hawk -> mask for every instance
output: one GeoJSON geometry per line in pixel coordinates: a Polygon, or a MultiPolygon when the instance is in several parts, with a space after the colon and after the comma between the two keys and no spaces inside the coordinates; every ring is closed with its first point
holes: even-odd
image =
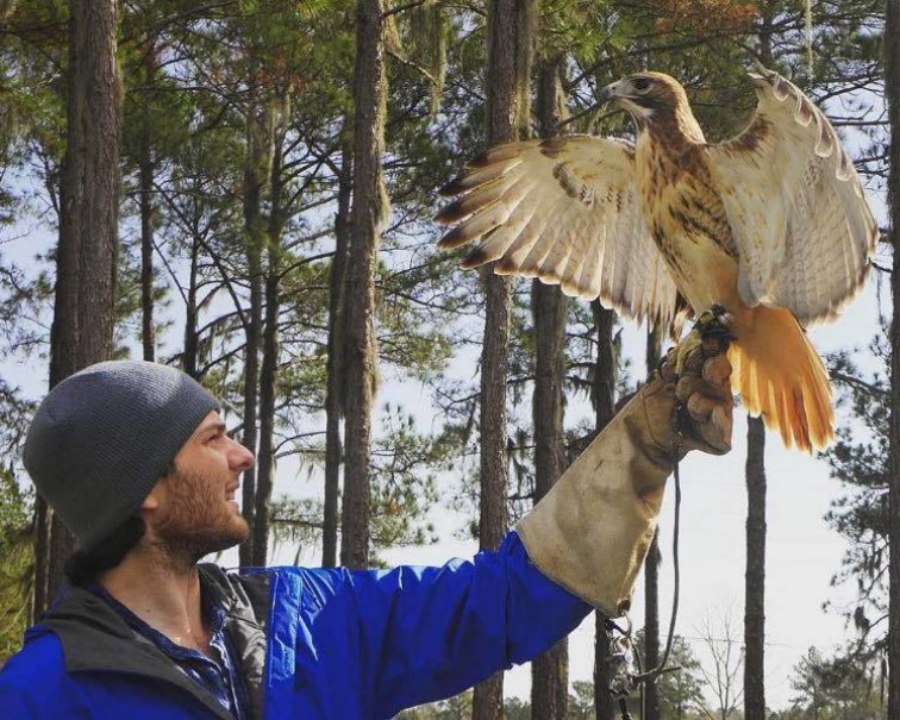
{"type": "Polygon", "coordinates": [[[684,88],[669,75],[651,71],[631,75],[604,88],[602,97],[628,112],[636,128],[635,140],[577,135],[507,144],[490,149],[441,191],[456,198],[435,219],[454,226],[441,238],[440,247],[451,248],[481,240],[462,265],[471,269],[495,261],[496,274],[537,277],[570,295],[599,301],[640,322],[671,324],[682,303],[698,315],[716,304],[729,311],[736,340],[729,349],[733,385],[751,414],[762,416],[767,426],[779,431],[786,447],[823,448],[833,435],[832,391],[825,366],[808,339],[803,327],[833,318],[864,284],[878,230],[854,166],[827,118],[795,85],[777,73],[763,69],[750,75],[759,100],[749,125],[737,136],[722,143],[707,143],[690,107],[684,88]]]}

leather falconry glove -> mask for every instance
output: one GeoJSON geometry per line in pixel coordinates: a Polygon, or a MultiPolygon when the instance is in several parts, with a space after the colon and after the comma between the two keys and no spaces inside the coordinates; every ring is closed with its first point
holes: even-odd
{"type": "Polygon", "coordinates": [[[651,543],[662,502],[666,480],[674,468],[675,461],[694,448],[720,456],[731,449],[733,398],[729,381],[731,369],[725,355],[730,337],[724,312],[717,308],[704,314],[686,338],[668,353],[661,366],[590,444],[516,528],[532,561],[544,574],[613,618],[629,609],[633,586],[651,543]]]}

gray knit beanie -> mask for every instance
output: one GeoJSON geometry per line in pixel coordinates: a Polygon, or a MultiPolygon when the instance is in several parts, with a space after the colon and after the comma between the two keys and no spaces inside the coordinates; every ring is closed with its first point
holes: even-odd
{"type": "Polygon", "coordinates": [[[175,368],[144,361],[107,361],[90,366],[58,383],[43,400],[28,430],[24,451],[24,463],[37,489],[75,535],[81,549],[92,549],[137,510],[141,503],[169,467],[178,452],[206,415],[220,407],[216,399],[194,379],[175,368]]]}

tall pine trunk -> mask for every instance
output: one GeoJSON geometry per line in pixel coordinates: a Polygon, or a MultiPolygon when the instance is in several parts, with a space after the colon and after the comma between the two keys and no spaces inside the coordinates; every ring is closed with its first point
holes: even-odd
{"type": "Polygon", "coordinates": [[[353,151],[352,132],[346,123],[343,134],[338,193],[338,207],[335,222],[335,250],[331,264],[329,282],[329,307],[326,412],[326,434],[323,533],[323,567],[335,567],[337,563],[340,472],[342,461],[341,423],[343,416],[344,375],[343,368],[344,319],[346,310],[344,277],[346,270],[350,228],[350,205],[352,190],[352,155],[353,151]]]}
{"type": "MultiPolygon", "coordinates": [[[[532,309],[536,353],[533,404],[535,483],[534,503],[539,502],[563,472],[565,463],[563,428],[564,404],[564,384],[566,368],[565,341],[568,302],[558,286],[547,285],[536,279],[532,283],[532,309]]],[[[565,720],[568,710],[568,641],[565,637],[551,649],[532,662],[531,715],[536,720],[565,720]]],[[[557,57],[542,63],[538,75],[537,116],[541,137],[555,137],[559,131],[559,122],[567,114],[562,86],[563,58],[557,57]]]]}
{"type": "MultiPolygon", "coordinates": [[[[762,418],[748,417],[747,450],[745,477],[747,490],[746,549],[744,628],[745,657],[744,664],[744,708],[745,720],[765,720],[766,714],[764,665],[765,653],[765,623],[766,521],[765,429],[762,418]]],[[[774,10],[770,2],[764,5],[758,37],[761,62],[770,68],[772,61],[772,26],[774,10]]]]}
{"type": "MultiPolygon", "coordinates": [[[[646,669],[656,668],[660,661],[659,596],[659,568],[661,557],[659,546],[659,530],[657,527],[646,558],[644,579],[645,591],[644,654],[643,662],[646,669]]],[[[647,333],[645,362],[647,378],[655,371],[661,359],[661,340],[664,329],[658,325],[647,333]]],[[[657,681],[651,681],[642,686],[643,696],[643,720],[660,720],[660,707],[657,681]]]]}
{"type": "MultiPolygon", "coordinates": [[[[153,189],[155,166],[153,155],[153,122],[148,113],[145,112],[142,122],[139,146],[139,192],[141,239],[141,310],[143,359],[151,362],[155,360],[154,278],[153,260],[155,208],[153,200],[153,189]]],[[[145,83],[151,87],[155,83],[157,63],[156,48],[151,44],[146,48],[144,61],[145,83]]]]}
{"type": "Polygon", "coordinates": [[[259,441],[258,465],[252,540],[252,564],[258,566],[265,566],[267,559],[269,520],[269,506],[274,478],[275,463],[274,452],[274,431],[279,345],[278,319],[279,309],[280,247],[272,245],[269,250],[268,267],[265,285],[265,316],[262,345],[262,359],[260,376],[259,441]]]}
{"type": "Polygon", "coordinates": [[[278,126],[273,147],[269,187],[269,215],[266,234],[268,263],[264,291],[265,313],[262,342],[262,360],[259,385],[260,390],[259,419],[259,453],[252,539],[252,563],[258,567],[267,564],[269,524],[269,508],[275,472],[274,433],[279,360],[279,326],[282,235],[284,224],[284,188],[283,165],[285,130],[290,113],[290,98],[285,95],[280,98],[277,108],[278,126]]]}
{"type": "MultiPolygon", "coordinates": [[[[258,439],[259,359],[262,335],[263,313],[263,283],[262,256],[265,243],[265,230],[261,204],[272,155],[271,129],[270,118],[261,96],[259,58],[256,50],[251,48],[247,118],[247,149],[243,181],[243,211],[250,307],[244,321],[245,343],[244,357],[242,443],[253,452],[257,452],[258,439]]],[[[255,514],[257,466],[254,464],[244,472],[242,483],[242,513],[252,531],[255,527],[255,514]]],[[[252,536],[239,547],[239,561],[242,566],[252,565],[254,541],[252,536]]]]}
{"type": "Polygon", "coordinates": [[[183,336],[182,370],[193,378],[198,379],[199,349],[199,341],[198,322],[199,312],[198,307],[200,238],[195,235],[192,239],[190,254],[190,261],[187,290],[185,294],[185,320],[183,336]]]}
{"type": "Polygon", "coordinates": [[[766,496],[765,452],[765,428],[761,417],[750,417],[748,421],[746,475],[748,510],[746,525],[745,615],[744,622],[745,646],[744,675],[744,720],[765,720],[766,716],[764,675],[765,605],[766,496]]]}
{"type": "MultiPolygon", "coordinates": [[[[486,297],[481,371],[480,404],[480,506],[479,543],[482,550],[497,548],[508,530],[507,504],[508,479],[506,395],[508,343],[510,328],[510,282],[505,278],[494,275],[489,267],[481,273],[486,297]]],[[[529,85],[533,13],[532,0],[490,0],[488,7],[488,65],[486,77],[487,113],[487,141],[489,146],[518,139],[523,127],[529,125],[529,85]]],[[[474,688],[472,720],[500,720],[502,715],[503,675],[501,671],[474,688]]]]}
{"type": "MultiPolygon", "coordinates": [[[[67,142],[61,188],[61,209],[54,308],[51,334],[49,383],[51,388],[67,376],[95,362],[107,359],[112,355],[115,318],[115,299],[118,249],[119,157],[120,149],[122,93],[116,55],[118,8],[115,0],[70,3],[67,114],[67,142]]],[[[63,583],[63,566],[75,543],[71,534],[41,500],[37,507],[38,529],[35,574],[35,615],[44,610],[63,583]]]]}
{"type": "MultiPolygon", "coordinates": [[[[615,391],[618,367],[613,337],[613,328],[615,320],[615,311],[604,309],[596,300],[592,305],[597,333],[597,344],[598,354],[596,364],[592,399],[595,411],[596,429],[599,434],[615,415],[615,391]]],[[[604,624],[607,617],[598,611],[594,614],[596,623],[594,679],[595,689],[595,712],[597,720],[612,720],[616,710],[613,699],[608,689],[610,674],[607,637],[604,632],[604,624]]]]}
{"type": "Polygon", "coordinates": [[[342,515],[341,565],[355,569],[368,565],[370,529],[370,464],[371,418],[377,379],[377,351],[374,331],[375,311],[375,274],[380,229],[387,210],[384,194],[381,161],[383,149],[387,81],[384,62],[384,21],[382,0],[357,0],[357,39],[354,78],[354,129],[352,226],[346,279],[345,407],[345,476],[342,515]]]}
{"type": "Polygon", "coordinates": [[[890,451],[891,471],[889,495],[890,517],[890,573],[888,652],[889,693],[887,718],[900,718],[900,39],[900,0],[887,0],[884,40],[885,68],[885,95],[891,135],[888,186],[889,204],[889,241],[893,249],[893,261],[891,279],[893,311],[891,333],[892,364],[891,369],[891,422],[890,451]]]}

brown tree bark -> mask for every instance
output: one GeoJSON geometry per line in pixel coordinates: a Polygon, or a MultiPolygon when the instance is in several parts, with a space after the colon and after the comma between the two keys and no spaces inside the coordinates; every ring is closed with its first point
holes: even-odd
{"type": "MultiPolygon", "coordinates": [[[[262,307],[261,266],[260,250],[255,239],[248,238],[247,256],[248,278],[250,293],[250,309],[246,314],[243,389],[244,402],[242,424],[242,444],[256,454],[258,449],[258,426],[259,351],[261,343],[262,307]]],[[[255,464],[244,471],[242,482],[242,513],[250,528],[255,528],[255,504],[257,465],[255,464]]],[[[239,561],[241,566],[250,566],[253,562],[253,539],[251,531],[251,537],[239,547],[239,561]]],[[[245,194],[245,209],[249,200],[245,194]]]]}
{"type": "MultiPolygon", "coordinates": [[[[565,341],[568,302],[558,286],[547,285],[536,279],[532,283],[532,309],[536,353],[533,409],[535,480],[534,503],[540,502],[565,469],[563,426],[564,406],[564,383],[566,368],[565,341]]],[[[532,661],[531,713],[534,720],[564,720],[568,712],[568,640],[564,638],[548,651],[532,661]]],[[[542,138],[558,135],[559,122],[565,115],[566,106],[562,86],[563,58],[557,57],[542,64],[538,74],[537,117],[542,138]]]]}
{"type": "Polygon", "coordinates": [[[193,378],[198,379],[199,347],[198,318],[199,318],[198,297],[200,239],[196,236],[192,238],[190,257],[190,265],[187,290],[185,294],[185,322],[183,335],[182,370],[193,378]]]}
{"type": "MultiPolygon", "coordinates": [[[[592,400],[595,410],[597,433],[601,432],[606,425],[615,415],[615,390],[617,379],[618,367],[613,337],[613,330],[615,319],[614,311],[605,309],[596,301],[592,304],[597,332],[598,353],[595,372],[595,381],[592,400]]],[[[603,630],[606,616],[596,611],[595,656],[594,676],[595,692],[595,711],[597,720],[613,720],[616,709],[613,699],[608,689],[609,685],[608,642],[603,630]]]]}
{"type": "MultiPolygon", "coordinates": [[[[532,306],[536,351],[536,365],[533,410],[535,453],[535,484],[534,503],[538,502],[550,489],[564,470],[563,425],[563,382],[565,375],[565,333],[568,302],[558,287],[546,285],[535,278],[532,287],[532,306]]],[[[548,720],[565,720],[568,710],[568,644],[566,637],[532,662],[532,687],[531,692],[532,718],[548,720]]]]}
{"type": "MultiPolygon", "coordinates": [[[[645,602],[644,643],[644,665],[647,670],[658,667],[660,660],[659,595],[658,589],[661,554],[659,548],[659,529],[657,528],[646,559],[644,573],[645,602]]],[[[661,343],[663,328],[657,326],[647,334],[645,366],[648,377],[657,369],[661,358],[661,343]]],[[[643,698],[643,720],[660,720],[660,710],[658,686],[654,680],[642,686],[643,698]]]]}
{"type": "Polygon", "coordinates": [[[340,473],[343,451],[340,432],[343,415],[343,397],[344,391],[343,356],[345,304],[344,292],[350,229],[350,205],[352,193],[352,162],[353,152],[352,133],[346,125],[342,143],[341,166],[339,170],[338,206],[335,222],[335,251],[332,260],[329,282],[329,313],[326,407],[326,434],[323,533],[323,567],[336,567],[338,555],[338,520],[340,473]]]}
{"type": "MultiPolygon", "coordinates": [[[[765,605],[766,537],[767,530],[766,515],[765,431],[763,419],[748,417],[747,452],[745,471],[748,505],[746,524],[746,558],[745,583],[744,640],[745,646],[743,699],[745,720],[765,720],[766,714],[764,665],[765,655],[765,605]]],[[[762,16],[758,34],[760,61],[770,67],[772,62],[772,27],[775,9],[770,1],[762,7],[762,16]]]]}
{"type": "MultiPolygon", "coordinates": [[[[144,115],[142,122],[139,150],[139,193],[141,236],[141,307],[143,360],[155,362],[154,271],[153,265],[155,210],[153,198],[153,186],[155,170],[155,164],[153,156],[153,123],[148,113],[144,115]]],[[[146,48],[144,61],[145,81],[149,87],[155,82],[157,64],[156,49],[151,46],[146,48]]]]}
{"type": "MultiPolygon", "coordinates": [[[[492,275],[489,267],[482,275],[486,293],[485,316],[485,327],[481,365],[480,412],[480,496],[479,547],[483,550],[494,549],[498,547],[508,528],[507,506],[508,488],[508,469],[506,420],[506,391],[507,371],[506,364],[509,334],[510,288],[508,279],[492,275]]],[[[503,673],[499,672],[476,686],[473,693],[472,720],[500,720],[502,716],[503,673]]]]}
{"type": "Polygon", "coordinates": [[[371,416],[377,378],[377,356],[374,330],[375,300],[374,284],[378,242],[385,208],[381,162],[384,143],[386,88],[383,33],[384,29],[382,0],[359,0],[357,6],[357,40],[354,79],[354,137],[352,226],[346,278],[345,409],[345,476],[342,512],[341,564],[354,570],[368,565],[370,529],[370,468],[371,416]]]}
{"type": "Polygon", "coordinates": [[[890,518],[890,573],[888,649],[888,663],[889,685],[887,718],[900,718],[900,40],[900,0],[887,0],[884,38],[885,94],[891,137],[890,141],[888,186],[889,240],[893,249],[893,261],[891,279],[893,314],[891,332],[892,363],[891,370],[891,422],[890,449],[891,471],[889,494],[890,518]]]}
{"type": "Polygon", "coordinates": [[[272,491],[275,465],[274,450],[274,433],[279,345],[278,321],[280,309],[279,297],[280,281],[280,247],[270,247],[265,289],[265,317],[263,330],[261,370],[260,374],[259,443],[257,479],[252,540],[252,565],[263,566],[267,563],[269,521],[269,505],[272,491]]]}
{"type": "MultiPolygon", "coordinates": [[[[122,91],[116,53],[118,10],[116,0],[99,0],[90,3],[70,2],[69,59],[67,95],[67,145],[61,185],[61,209],[54,308],[50,344],[50,387],[76,371],[112,355],[115,318],[115,298],[118,252],[119,158],[121,139],[122,91]]],[[[41,612],[63,584],[63,564],[75,545],[71,534],[43,503],[39,501],[34,613],[41,612]]]]}
{"type": "MultiPolygon", "coordinates": [[[[510,304],[510,282],[505,278],[494,275],[488,266],[482,274],[486,297],[484,338],[481,362],[480,415],[480,480],[481,484],[479,538],[481,549],[496,549],[508,530],[507,504],[508,482],[506,391],[510,304]]],[[[489,145],[515,140],[530,121],[529,96],[533,10],[533,0],[490,0],[488,7],[488,65],[486,77],[487,113],[487,139],[489,145]]],[[[474,687],[472,720],[500,720],[502,713],[503,676],[502,672],[474,687]]]]}
{"type": "Polygon", "coordinates": [[[266,234],[268,263],[264,290],[265,312],[262,342],[262,359],[260,376],[259,443],[258,465],[252,540],[252,563],[257,566],[267,565],[269,522],[269,507],[274,480],[275,464],[274,432],[280,346],[279,340],[280,290],[282,242],[282,234],[285,220],[283,163],[286,122],[290,114],[290,96],[285,94],[278,100],[276,114],[278,120],[273,147],[269,189],[269,215],[266,234]]]}
{"type": "MultiPolygon", "coordinates": [[[[250,55],[251,69],[248,94],[247,127],[247,153],[243,182],[243,208],[250,306],[249,312],[245,314],[245,340],[243,390],[244,401],[242,427],[242,443],[255,454],[258,449],[259,357],[261,345],[263,317],[263,283],[262,255],[265,242],[265,228],[261,205],[264,189],[268,178],[272,155],[271,120],[259,87],[259,58],[251,45],[250,55]]],[[[242,482],[242,513],[251,530],[251,537],[239,547],[239,561],[242,566],[253,565],[253,531],[255,524],[257,464],[244,471],[242,482]]]]}
{"type": "Polygon", "coordinates": [[[765,609],[766,496],[765,451],[765,429],[762,419],[750,417],[748,421],[746,475],[748,510],[746,525],[746,549],[744,638],[745,646],[744,675],[744,715],[746,720],[766,720],[764,671],[765,609]]]}

